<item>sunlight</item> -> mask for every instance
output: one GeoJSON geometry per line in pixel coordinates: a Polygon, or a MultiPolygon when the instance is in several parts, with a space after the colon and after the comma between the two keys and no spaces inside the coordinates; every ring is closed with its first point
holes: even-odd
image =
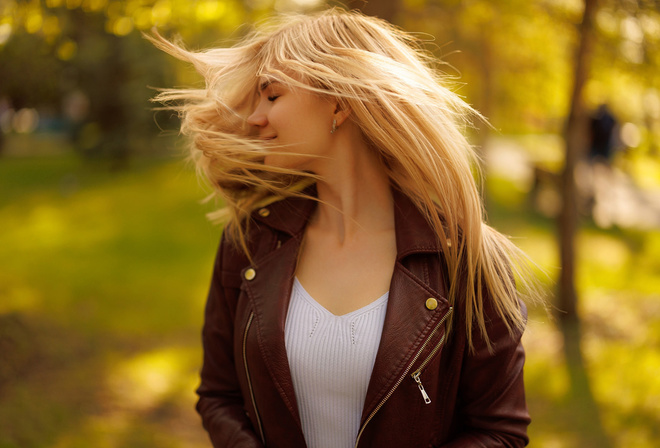
{"type": "Polygon", "coordinates": [[[109,376],[109,384],[111,390],[121,404],[121,408],[146,409],[155,407],[166,397],[189,383],[191,359],[197,353],[189,348],[168,347],[150,352],[140,354],[131,359],[119,363],[109,376]]]}
{"type": "Polygon", "coordinates": [[[54,38],[58,36],[62,31],[60,21],[57,16],[49,16],[44,20],[43,27],[43,31],[44,35],[48,38],[54,38]]]}
{"type": "Polygon", "coordinates": [[[214,0],[207,0],[197,4],[195,9],[195,13],[197,20],[206,22],[218,20],[225,12],[226,8],[226,3],[214,0]]]}
{"type": "Polygon", "coordinates": [[[581,234],[579,238],[583,261],[591,261],[601,266],[614,269],[619,269],[625,265],[630,261],[630,252],[624,241],[611,236],[594,234],[590,235],[581,234]]]}
{"type": "Polygon", "coordinates": [[[118,36],[125,36],[129,34],[133,31],[133,22],[132,18],[128,17],[120,17],[112,21],[111,21],[109,26],[112,31],[112,33],[118,36]]]}
{"type": "Polygon", "coordinates": [[[561,335],[557,330],[554,322],[547,318],[540,320],[532,315],[523,336],[523,342],[527,355],[525,367],[525,380],[527,387],[535,393],[553,401],[563,398],[569,389],[568,377],[563,367],[563,356],[561,335]]]}
{"type": "Polygon", "coordinates": [[[63,39],[62,43],[57,47],[56,53],[58,58],[63,61],[67,61],[72,59],[77,54],[78,48],[76,42],[72,40],[68,39],[63,39]]]}
{"type": "Polygon", "coordinates": [[[660,40],[660,21],[653,17],[647,14],[642,14],[639,18],[640,24],[643,31],[648,36],[652,39],[656,40],[660,40]]]}
{"type": "Polygon", "coordinates": [[[107,0],[85,0],[83,3],[83,9],[87,12],[101,11],[106,5],[107,4],[107,0]]]}
{"type": "Polygon", "coordinates": [[[155,3],[151,11],[153,24],[157,26],[163,25],[167,23],[172,13],[172,7],[169,1],[165,0],[160,0],[155,3]]]}
{"type": "Polygon", "coordinates": [[[26,18],[24,26],[26,31],[31,34],[36,33],[41,30],[43,22],[43,17],[40,11],[35,9],[28,12],[27,18],[26,18]]]}
{"type": "Polygon", "coordinates": [[[109,204],[90,196],[85,199],[81,198],[64,208],[53,205],[45,198],[41,204],[25,210],[17,205],[0,210],[0,219],[3,224],[3,235],[0,240],[5,249],[14,250],[25,258],[32,254],[38,254],[43,257],[48,255],[48,251],[64,248],[68,250],[93,250],[99,243],[111,239],[117,232],[114,222],[106,218],[111,213],[109,204]]]}
{"type": "Polygon", "coordinates": [[[35,240],[38,240],[41,246],[50,247],[59,247],[67,230],[66,229],[65,219],[60,209],[44,204],[37,207],[32,211],[29,221],[31,225],[31,229],[24,237],[28,238],[30,234],[36,236],[35,240]]]}
{"type": "Polygon", "coordinates": [[[142,30],[150,28],[153,25],[152,20],[152,13],[150,8],[144,7],[138,7],[133,13],[133,20],[136,27],[137,28],[142,30]]]}
{"type": "Polygon", "coordinates": [[[0,25],[0,45],[4,44],[8,41],[11,36],[12,32],[12,25],[9,23],[3,23],[1,24],[0,25]]]}

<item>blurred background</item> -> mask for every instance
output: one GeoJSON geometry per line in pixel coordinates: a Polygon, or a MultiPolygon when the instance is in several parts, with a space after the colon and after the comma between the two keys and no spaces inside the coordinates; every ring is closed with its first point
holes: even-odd
{"type": "MultiPolygon", "coordinates": [[[[213,205],[199,202],[207,193],[185,160],[186,147],[177,137],[178,118],[170,112],[152,110],[153,87],[196,86],[201,82],[192,69],[155,50],[140,34],[156,26],[166,37],[180,36],[192,49],[232,44],[256,22],[277,11],[305,11],[341,4],[309,0],[0,0],[0,447],[209,447],[193,406],[201,358],[200,335],[204,302],[220,228],[204,220],[213,205]]],[[[660,437],[660,3],[656,0],[376,0],[347,2],[345,6],[383,17],[427,40],[428,48],[447,64],[442,67],[459,93],[491,120],[492,127],[481,125],[470,135],[481,154],[486,179],[482,182],[489,222],[515,240],[537,264],[552,312],[532,307],[525,343],[528,355],[526,378],[533,447],[654,447],[660,437]]]]}

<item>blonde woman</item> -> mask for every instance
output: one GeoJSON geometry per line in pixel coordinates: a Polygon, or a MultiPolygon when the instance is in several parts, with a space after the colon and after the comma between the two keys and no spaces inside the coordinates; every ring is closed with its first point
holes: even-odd
{"type": "Polygon", "coordinates": [[[183,118],[182,131],[191,137],[193,157],[225,206],[214,217],[228,220],[216,259],[203,330],[204,357],[197,408],[215,447],[468,447],[525,446],[529,421],[524,395],[523,376],[524,353],[520,340],[525,321],[525,308],[519,300],[514,278],[523,283],[516,249],[501,235],[484,223],[481,200],[471,172],[473,152],[462,131],[475,112],[445,86],[433,62],[411,36],[376,18],[331,9],[315,15],[291,17],[255,32],[233,47],[192,53],[159,37],[153,41],[164,50],[194,65],[206,80],[205,90],[166,90],[156,99],[175,103],[183,118]]]}

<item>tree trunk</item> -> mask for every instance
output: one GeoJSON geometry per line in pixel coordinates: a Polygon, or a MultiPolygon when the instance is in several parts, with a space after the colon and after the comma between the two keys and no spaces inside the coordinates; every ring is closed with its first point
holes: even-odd
{"type": "Polygon", "coordinates": [[[588,140],[587,113],[582,98],[583,88],[588,78],[593,40],[593,24],[598,0],[585,0],[583,18],[579,31],[579,43],[575,57],[574,81],[569,113],[565,127],[565,163],[561,178],[562,209],[559,216],[559,234],[561,269],[558,296],[559,321],[564,341],[564,351],[570,382],[569,401],[580,427],[589,429],[589,434],[580,434],[581,446],[609,447],[611,445],[601,423],[598,406],[594,399],[581,348],[581,328],[577,305],[578,299],[575,283],[575,271],[576,263],[575,242],[579,219],[579,194],[575,180],[575,169],[577,164],[584,156],[588,140]]]}
{"type": "Polygon", "coordinates": [[[577,308],[577,295],[575,285],[575,240],[578,224],[578,193],[575,180],[575,170],[577,163],[583,156],[587,142],[586,112],[582,99],[582,92],[588,77],[591,54],[593,27],[593,21],[597,5],[597,0],[585,0],[585,6],[583,18],[580,28],[580,40],[575,59],[574,81],[569,113],[565,128],[565,163],[561,178],[562,209],[559,218],[559,223],[561,270],[559,289],[558,305],[561,321],[574,321],[578,319],[577,308]]]}

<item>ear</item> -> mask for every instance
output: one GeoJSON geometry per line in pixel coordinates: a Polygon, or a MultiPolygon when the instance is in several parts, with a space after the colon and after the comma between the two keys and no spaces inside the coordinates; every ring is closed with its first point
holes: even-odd
{"type": "Polygon", "coordinates": [[[347,118],[349,117],[352,112],[351,108],[346,104],[341,102],[337,102],[334,114],[334,118],[336,121],[338,127],[342,125],[347,118]]]}

